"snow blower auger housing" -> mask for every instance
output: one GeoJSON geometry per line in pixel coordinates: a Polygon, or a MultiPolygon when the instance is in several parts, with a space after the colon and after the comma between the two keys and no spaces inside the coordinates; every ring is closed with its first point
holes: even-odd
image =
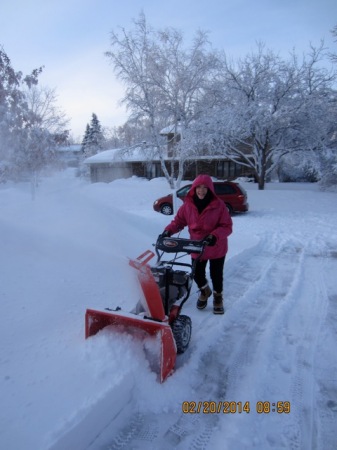
{"type": "Polygon", "coordinates": [[[161,349],[160,362],[160,381],[163,382],[174,370],[177,354],[183,353],[187,349],[191,337],[192,325],[190,317],[180,314],[182,307],[189,297],[193,281],[196,263],[204,252],[205,241],[197,241],[188,239],[163,237],[159,236],[155,245],[157,260],[156,264],[151,267],[148,263],[155,255],[152,251],[147,250],[134,260],[130,260],[129,264],[137,271],[138,278],[145,298],[139,301],[131,312],[124,312],[118,307],[114,310],[107,308],[100,310],[87,309],[85,317],[85,337],[87,338],[96,334],[102,329],[110,325],[116,330],[133,334],[139,336],[159,336],[161,349]],[[188,257],[189,263],[183,257],[193,254],[193,259],[188,257]],[[167,259],[163,259],[165,255],[171,255],[167,259]]]}

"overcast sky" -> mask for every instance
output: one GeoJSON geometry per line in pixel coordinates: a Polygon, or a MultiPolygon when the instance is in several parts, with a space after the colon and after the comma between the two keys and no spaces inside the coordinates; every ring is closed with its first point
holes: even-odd
{"type": "Polygon", "coordinates": [[[2,0],[0,8],[0,43],[10,59],[14,70],[27,74],[37,67],[44,66],[44,70],[39,79],[41,85],[56,89],[58,104],[71,120],[70,125],[73,137],[82,139],[86,125],[95,111],[103,127],[121,126],[127,118],[125,110],[118,105],[124,88],[117,82],[108,59],[103,53],[110,50],[109,34],[112,30],[117,31],[119,27],[132,29],[132,22],[143,10],[149,25],[155,28],[170,26],[183,31],[187,40],[199,29],[207,31],[213,47],[224,50],[231,57],[243,56],[255,48],[257,41],[262,41],[269,48],[285,57],[293,48],[299,56],[308,51],[310,42],[318,47],[322,38],[330,49],[336,52],[337,48],[330,31],[337,23],[337,0],[172,0],[165,2],[152,0],[2,0]]]}

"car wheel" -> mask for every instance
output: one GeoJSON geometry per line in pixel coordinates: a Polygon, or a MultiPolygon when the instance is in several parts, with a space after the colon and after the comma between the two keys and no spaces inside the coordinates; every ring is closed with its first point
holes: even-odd
{"type": "Polygon", "coordinates": [[[226,206],[228,211],[230,215],[233,215],[234,213],[234,211],[231,205],[227,203],[226,202],[226,206]]]}
{"type": "Polygon", "coordinates": [[[167,215],[172,215],[173,213],[173,209],[171,205],[167,203],[162,205],[160,210],[162,214],[167,215]]]}

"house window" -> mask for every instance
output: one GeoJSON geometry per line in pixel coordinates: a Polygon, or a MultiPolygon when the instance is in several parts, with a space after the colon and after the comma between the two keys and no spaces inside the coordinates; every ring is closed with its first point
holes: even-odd
{"type": "Polygon", "coordinates": [[[160,164],[150,162],[152,163],[147,163],[145,166],[145,175],[147,179],[150,179],[162,176],[162,172],[160,164]]]}
{"type": "Polygon", "coordinates": [[[218,161],[217,166],[216,172],[216,176],[219,178],[232,179],[234,178],[241,173],[241,167],[236,163],[232,161],[218,161]]]}

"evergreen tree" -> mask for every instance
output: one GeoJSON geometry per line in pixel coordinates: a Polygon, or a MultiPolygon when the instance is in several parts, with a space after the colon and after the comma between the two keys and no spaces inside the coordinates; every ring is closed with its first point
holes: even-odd
{"type": "Polygon", "coordinates": [[[82,142],[82,150],[85,156],[88,157],[96,154],[103,149],[105,139],[103,134],[101,125],[95,113],[93,113],[92,118],[90,124],[87,124],[84,136],[82,142]]]}
{"type": "Polygon", "coordinates": [[[82,152],[85,154],[85,150],[88,142],[89,142],[90,129],[90,125],[88,124],[87,123],[86,128],[82,142],[81,147],[82,152]]]}

